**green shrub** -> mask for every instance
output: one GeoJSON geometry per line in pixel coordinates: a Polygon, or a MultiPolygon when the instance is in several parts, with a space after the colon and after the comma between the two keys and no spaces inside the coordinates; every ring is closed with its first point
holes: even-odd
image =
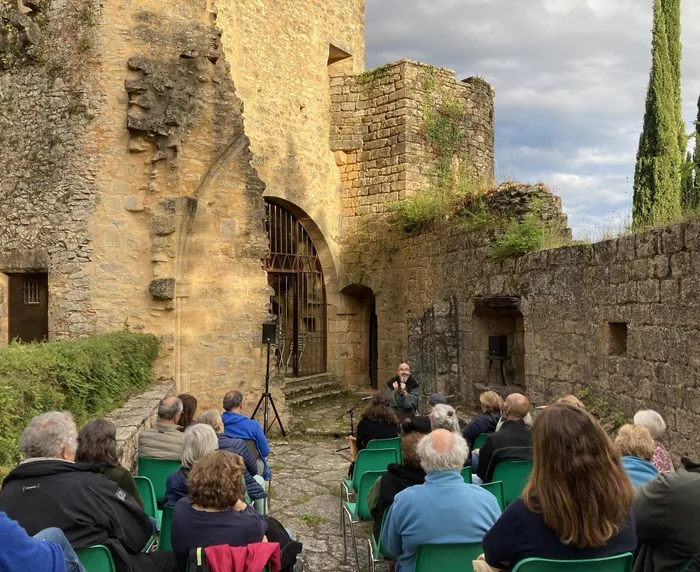
{"type": "Polygon", "coordinates": [[[32,417],[48,410],[67,410],[72,412],[78,425],[93,417],[102,415],[122,405],[125,400],[148,387],[154,380],[151,364],[158,355],[160,345],[156,336],[125,331],[80,339],[34,344],[13,343],[0,350],[0,463],[0,474],[4,473],[21,458],[18,446],[19,435],[32,417]]]}
{"type": "Polygon", "coordinates": [[[501,260],[508,257],[517,256],[539,249],[544,242],[546,230],[545,225],[534,213],[528,213],[522,220],[512,219],[508,224],[503,233],[494,240],[491,253],[494,258],[501,260]]]}

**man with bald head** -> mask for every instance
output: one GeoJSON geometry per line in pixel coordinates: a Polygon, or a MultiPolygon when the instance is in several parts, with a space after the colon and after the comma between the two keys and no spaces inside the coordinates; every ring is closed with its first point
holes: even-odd
{"type": "Polygon", "coordinates": [[[158,408],[158,420],[152,429],[145,430],[139,435],[138,448],[139,456],[157,459],[181,460],[181,448],[184,437],[184,433],[180,431],[177,423],[183,411],[183,403],[177,396],[170,396],[161,401],[158,408]]]}
{"type": "Polygon", "coordinates": [[[418,404],[420,400],[420,388],[418,382],[412,377],[409,364],[404,362],[399,365],[396,376],[392,377],[387,383],[387,387],[389,398],[389,404],[397,414],[401,422],[414,417],[417,413],[418,404]]]}
{"type": "Polygon", "coordinates": [[[525,424],[525,419],[529,413],[530,407],[529,398],[519,393],[513,393],[505,399],[505,420],[498,431],[489,435],[480,450],[477,471],[477,476],[485,482],[491,482],[495,468],[499,462],[509,460],[532,460],[532,437],[530,428],[525,424]]]}
{"type": "Polygon", "coordinates": [[[459,433],[438,429],[422,438],[417,447],[417,453],[422,467],[426,473],[425,484],[412,486],[397,494],[387,516],[382,533],[382,541],[389,552],[397,558],[396,572],[413,572],[418,546],[425,544],[479,543],[499,517],[501,512],[495,497],[480,487],[465,483],[460,472],[468,454],[468,445],[459,433]]]}

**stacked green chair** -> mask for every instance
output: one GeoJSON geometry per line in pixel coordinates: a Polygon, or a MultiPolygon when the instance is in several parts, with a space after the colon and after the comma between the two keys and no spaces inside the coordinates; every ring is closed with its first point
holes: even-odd
{"type": "Polygon", "coordinates": [[[478,435],[474,442],[473,448],[472,449],[474,450],[479,449],[482,447],[486,440],[489,435],[490,434],[484,433],[478,435]]]}
{"type": "Polygon", "coordinates": [[[152,483],[148,477],[140,476],[135,476],[134,479],[138,492],[144,504],[144,512],[150,517],[155,519],[157,530],[160,530],[161,524],[162,511],[158,509],[154,488],[152,483]]]}
{"type": "Polygon", "coordinates": [[[504,500],[506,506],[521,496],[525,486],[530,477],[533,465],[531,460],[516,461],[512,460],[510,461],[501,461],[496,465],[493,476],[492,481],[501,481],[503,484],[504,500]]]}
{"type": "Polygon", "coordinates": [[[501,481],[494,481],[490,483],[481,484],[480,486],[485,489],[491,493],[495,496],[501,511],[504,511],[506,506],[505,501],[504,495],[503,484],[501,481]]]}
{"type": "Polygon", "coordinates": [[[415,572],[472,572],[472,561],[477,559],[483,552],[482,543],[464,543],[462,544],[433,544],[421,545],[417,552],[415,567],[415,572]]]}
{"type": "Polygon", "coordinates": [[[344,549],[344,561],[347,562],[347,546],[345,516],[349,524],[355,557],[356,569],[360,570],[356,538],[354,528],[357,523],[371,519],[368,503],[368,495],[370,490],[374,484],[381,476],[385,471],[385,467],[383,470],[371,471],[365,471],[357,481],[357,502],[351,502],[347,501],[343,503],[343,509],[341,513],[341,533],[343,537],[344,549]]]}
{"type": "Polygon", "coordinates": [[[171,551],[172,549],[171,531],[172,525],[173,507],[163,507],[162,517],[158,547],[158,551],[171,551]]]}
{"type": "Polygon", "coordinates": [[[87,572],[116,572],[116,567],[109,549],[103,545],[96,545],[86,548],[76,550],[76,553],[82,565],[87,572]]]}
{"type": "Polygon", "coordinates": [[[378,449],[395,449],[397,452],[397,463],[402,463],[401,438],[397,436],[396,438],[384,439],[374,439],[369,441],[365,449],[373,450],[378,449]]]}
{"type": "Polygon", "coordinates": [[[465,483],[470,484],[472,484],[472,470],[470,466],[469,467],[465,467],[461,470],[461,474],[465,483]]]}
{"type": "Polygon", "coordinates": [[[179,470],[180,466],[180,461],[156,459],[144,457],[139,457],[137,474],[148,478],[152,483],[157,504],[161,508],[164,500],[167,479],[170,474],[179,470]]]}
{"type": "Polygon", "coordinates": [[[633,555],[629,553],[604,558],[580,560],[554,560],[534,558],[529,558],[521,561],[513,568],[513,572],[632,572],[633,562],[633,555]]]}
{"type": "Polygon", "coordinates": [[[375,565],[378,563],[388,561],[394,561],[395,557],[389,553],[383,545],[381,538],[382,534],[389,510],[390,509],[386,509],[383,515],[379,539],[375,539],[373,532],[370,532],[368,540],[368,572],[375,572],[375,565]]]}

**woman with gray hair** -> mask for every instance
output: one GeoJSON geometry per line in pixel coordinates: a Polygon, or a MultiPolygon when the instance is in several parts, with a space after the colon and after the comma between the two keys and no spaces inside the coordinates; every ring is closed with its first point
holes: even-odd
{"type": "Polygon", "coordinates": [[[218,441],[216,433],[212,427],[206,424],[195,424],[185,430],[182,448],[182,463],[180,469],[169,476],[166,482],[166,489],[164,501],[165,506],[174,506],[182,498],[188,496],[189,487],[188,482],[189,472],[197,461],[206,454],[218,450],[218,441]]]}
{"type": "Polygon", "coordinates": [[[445,429],[452,432],[460,433],[459,420],[456,411],[452,406],[444,404],[438,404],[433,409],[430,414],[431,427],[433,431],[440,429],[445,429]]]}
{"type": "Polygon", "coordinates": [[[650,432],[655,444],[654,453],[651,462],[660,472],[670,472],[674,471],[674,467],[672,459],[668,451],[659,441],[665,433],[666,429],[666,425],[664,420],[660,414],[653,410],[640,410],[634,416],[633,421],[634,425],[643,426],[650,432]]]}

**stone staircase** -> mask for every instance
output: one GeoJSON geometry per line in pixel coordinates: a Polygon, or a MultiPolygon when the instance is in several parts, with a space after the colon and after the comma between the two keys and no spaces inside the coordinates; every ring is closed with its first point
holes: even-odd
{"type": "Polygon", "coordinates": [[[286,378],[283,390],[287,406],[294,408],[309,405],[318,401],[326,401],[332,398],[343,395],[347,392],[335,375],[328,373],[319,374],[297,378],[286,378]]]}

